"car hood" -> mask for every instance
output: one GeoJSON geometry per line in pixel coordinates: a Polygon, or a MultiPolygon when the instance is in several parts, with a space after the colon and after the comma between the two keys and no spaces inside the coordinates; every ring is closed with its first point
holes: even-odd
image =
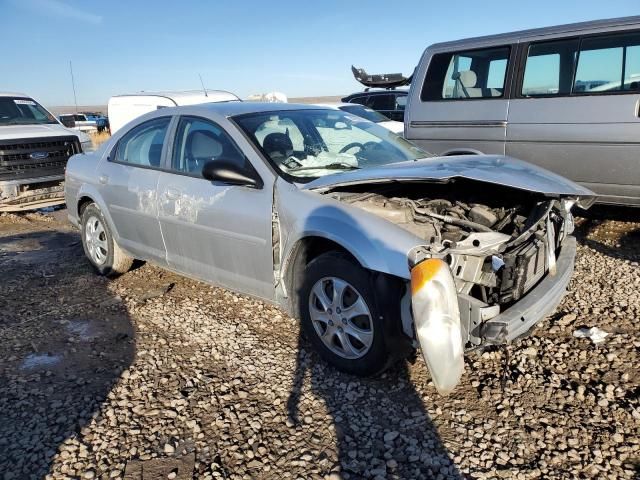
{"type": "Polygon", "coordinates": [[[342,172],[322,177],[305,184],[300,188],[310,190],[330,190],[336,187],[359,184],[399,181],[416,182],[448,182],[457,178],[462,178],[510,187],[538,193],[552,197],[578,197],[588,206],[596,196],[592,191],[555,173],[520,160],[504,156],[474,155],[450,157],[437,157],[342,172]]]}
{"type": "Polygon", "coordinates": [[[0,140],[5,140],[29,138],[36,138],[73,135],[80,138],[83,142],[83,136],[79,135],[79,132],[69,129],[59,124],[43,124],[39,125],[0,125],[0,140]]]}

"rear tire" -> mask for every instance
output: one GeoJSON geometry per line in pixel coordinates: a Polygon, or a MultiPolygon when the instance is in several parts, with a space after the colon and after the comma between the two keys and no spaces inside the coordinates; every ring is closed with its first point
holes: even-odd
{"type": "Polygon", "coordinates": [[[81,234],[83,247],[85,254],[94,268],[99,274],[114,277],[127,272],[132,266],[134,259],[125,253],[117,244],[114,239],[107,222],[99,207],[94,203],[90,203],[83,211],[81,217],[81,234]]]}
{"type": "Polygon", "coordinates": [[[306,266],[299,294],[298,305],[302,329],[307,337],[321,357],[341,371],[360,376],[374,375],[386,369],[395,359],[388,342],[385,323],[395,320],[378,308],[375,296],[371,273],[355,263],[345,255],[338,252],[328,252],[317,257],[306,266]]]}

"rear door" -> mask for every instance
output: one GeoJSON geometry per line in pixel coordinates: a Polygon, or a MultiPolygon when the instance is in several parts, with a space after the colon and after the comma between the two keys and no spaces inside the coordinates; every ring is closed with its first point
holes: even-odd
{"type": "Polygon", "coordinates": [[[133,128],[120,139],[105,161],[100,162],[96,173],[99,181],[99,187],[113,221],[121,246],[137,258],[154,261],[164,264],[166,253],[159,225],[156,196],[159,174],[166,145],[166,140],[171,117],[167,116],[147,121],[133,128]]]}
{"type": "Polygon", "coordinates": [[[504,144],[506,137],[506,125],[509,102],[510,77],[507,73],[514,63],[515,49],[508,45],[435,53],[427,64],[423,61],[415,75],[411,93],[407,138],[432,153],[445,155],[464,152],[495,154],[504,154],[504,144]]]}
{"type": "Polygon", "coordinates": [[[597,193],[611,197],[640,197],[640,32],[588,36],[523,44],[520,52],[521,66],[509,112],[507,154],[542,166],[583,184],[597,193]]]}

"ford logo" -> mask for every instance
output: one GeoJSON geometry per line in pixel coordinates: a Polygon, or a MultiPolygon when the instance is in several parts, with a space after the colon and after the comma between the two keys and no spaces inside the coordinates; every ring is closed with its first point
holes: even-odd
{"type": "Polygon", "coordinates": [[[30,154],[30,158],[33,159],[43,159],[48,157],[49,156],[48,152],[34,152],[30,154]]]}

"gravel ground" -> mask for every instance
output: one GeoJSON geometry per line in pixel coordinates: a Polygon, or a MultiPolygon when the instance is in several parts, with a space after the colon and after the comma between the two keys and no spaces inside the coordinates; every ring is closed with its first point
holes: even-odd
{"type": "Polygon", "coordinates": [[[186,279],[145,264],[114,281],[96,277],[83,257],[79,235],[64,222],[64,213],[0,216],[0,470],[4,479],[41,478],[210,479],[273,478],[330,479],[389,478],[638,478],[640,474],[640,375],[638,370],[640,346],[640,213],[609,208],[580,220],[578,260],[570,291],[557,313],[540,324],[531,336],[506,348],[468,354],[462,384],[450,397],[438,397],[422,359],[401,364],[376,379],[359,379],[337,372],[319,360],[299,334],[298,323],[270,305],[186,279]],[[596,325],[610,334],[601,345],[573,336],[574,329],[596,325]]]}

